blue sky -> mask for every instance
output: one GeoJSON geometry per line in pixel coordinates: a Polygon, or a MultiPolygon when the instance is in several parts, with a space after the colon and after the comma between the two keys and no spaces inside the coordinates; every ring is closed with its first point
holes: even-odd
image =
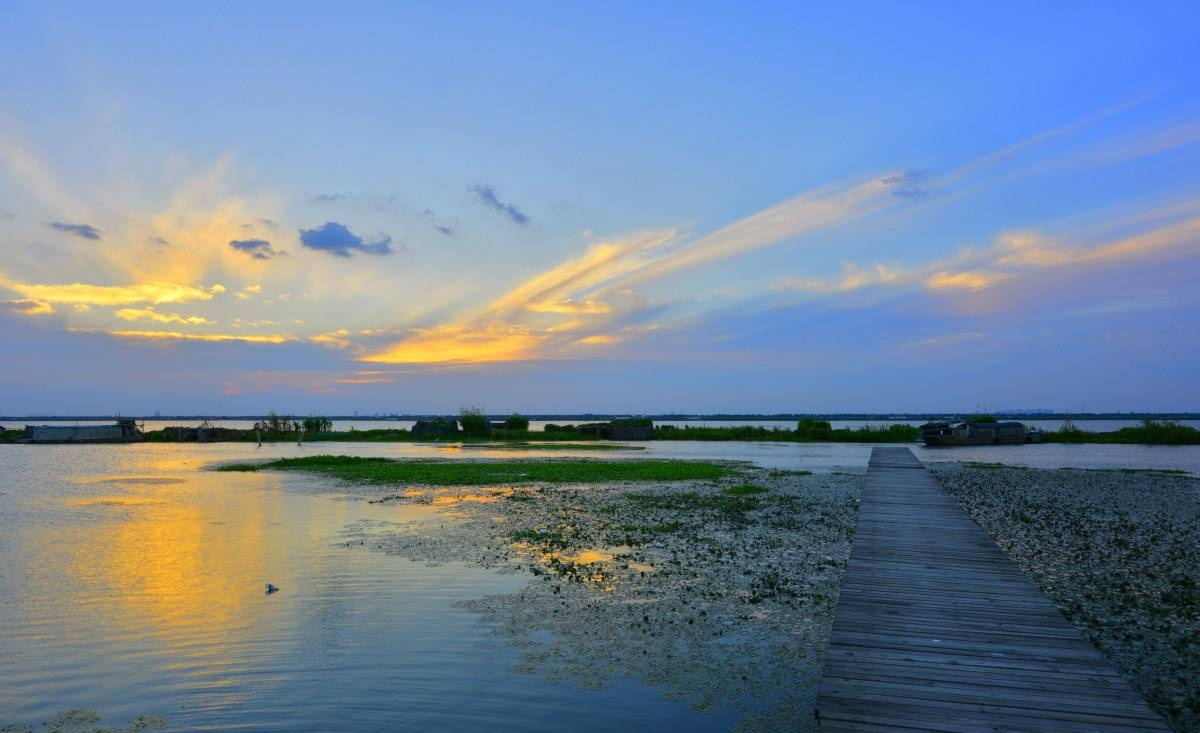
{"type": "Polygon", "coordinates": [[[1032,407],[1072,410],[1198,410],[1200,227],[1200,56],[1193,32],[1200,14],[1191,3],[1010,5],[988,8],[951,3],[784,6],[780,4],[385,4],[119,5],[7,3],[0,83],[0,358],[9,368],[0,388],[0,413],[451,412],[468,403],[495,412],[881,411],[1032,407]]]}

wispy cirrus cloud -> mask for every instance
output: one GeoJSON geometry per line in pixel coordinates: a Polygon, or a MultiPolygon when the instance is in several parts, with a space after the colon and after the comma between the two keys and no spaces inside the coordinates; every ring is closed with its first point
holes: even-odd
{"type": "Polygon", "coordinates": [[[474,315],[461,321],[412,331],[411,335],[387,348],[363,355],[363,361],[387,363],[432,363],[506,361],[545,358],[568,352],[573,345],[594,346],[620,342],[619,331],[636,323],[651,308],[631,289],[655,280],[780,243],[799,236],[838,225],[901,202],[889,194],[897,184],[886,175],[818,188],[700,237],[689,237],[677,229],[651,230],[593,244],[579,257],[569,259],[523,282],[474,315]],[[569,319],[548,323],[535,320],[555,317],[569,319]]]}
{"type": "MultiPolygon", "coordinates": [[[[1065,135],[1115,111],[1047,130],[938,176],[906,170],[820,186],[702,236],[690,236],[677,229],[659,230],[592,244],[587,251],[521,283],[472,316],[437,326],[419,329],[390,347],[369,352],[361,359],[381,363],[464,363],[549,358],[569,354],[574,346],[612,344],[623,340],[622,332],[643,323],[652,308],[635,293],[638,288],[674,275],[846,225],[949,187],[1042,141],[1065,135]],[[606,307],[579,305],[602,302],[606,307]]],[[[1040,238],[1000,236],[990,248],[963,251],[916,267],[889,264],[847,265],[841,276],[832,279],[792,278],[777,282],[777,291],[805,291],[810,295],[836,297],[874,287],[882,292],[914,290],[957,297],[989,291],[1020,279],[1022,268],[1087,266],[1170,253],[1198,242],[1196,224],[1185,219],[1098,244],[1072,244],[1040,238]]]]}
{"type": "Polygon", "coordinates": [[[269,334],[261,335],[166,331],[126,330],[110,330],[94,328],[68,328],[68,332],[99,334],[125,339],[162,342],[181,341],[206,342],[236,342],[256,344],[281,344],[297,340],[293,336],[281,334],[269,334]]]}
{"type": "Polygon", "coordinates": [[[136,309],[127,308],[115,310],[114,314],[117,318],[128,321],[146,320],[159,323],[175,323],[191,325],[215,325],[214,321],[198,316],[184,316],[172,313],[162,313],[150,308],[136,309]]]}
{"type": "Polygon", "coordinates": [[[169,282],[152,282],[119,286],[105,286],[80,283],[60,284],[31,284],[0,277],[0,287],[18,293],[26,298],[54,304],[76,304],[98,306],[111,306],[144,303],[156,304],[211,300],[215,293],[223,292],[224,288],[218,284],[206,289],[169,282]]]}
{"type": "Polygon", "coordinates": [[[1200,202],[1191,202],[1162,208],[1159,218],[1144,216],[1131,219],[1115,219],[1099,229],[1122,230],[1120,235],[1084,235],[1080,233],[1053,234],[1031,229],[1009,230],[996,235],[989,246],[979,249],[966,248],[954,255],[921,265],[904,268],[882,263],[866,266],[847,264],[841,277],[825,279],[813,278],[785,278],[775,284],[776,291],[801,291],[813,295],[831,295],[869,289],[880,291],[924,290],[935,294],[966,295],[1017,284],[1037,273],[1049,273],[1064,277],[1073,277],[1090,271],[1116,268],[1137,262],[1150,262],[1188,256],[1200,250],[1200,202]],[[1133,224],[1139,229],[1127,231],[1133,224]]]}
{"type": "Polygon", "coordinates": [[[490,208],[502,213],[515,223],[521,225],[527,225],[531,218],[513,204],[500,200],[493,186],[489,184],[476,184],[469,187],[468,191],[474,194],[481,203],[490,208]]]}

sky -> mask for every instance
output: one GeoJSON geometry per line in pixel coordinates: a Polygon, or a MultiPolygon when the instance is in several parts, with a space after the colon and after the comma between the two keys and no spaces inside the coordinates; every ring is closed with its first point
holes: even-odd
{"type": "Polygon", "coordinates": [[[1069,411],[1200,411],[1200,50],[1195,3],[377,3],[5,3],[0,10],[0,396],[0,414],[426,414],[477,406],[491,413],[686,413],[878,412],[1049,409],[1069,411]]]}

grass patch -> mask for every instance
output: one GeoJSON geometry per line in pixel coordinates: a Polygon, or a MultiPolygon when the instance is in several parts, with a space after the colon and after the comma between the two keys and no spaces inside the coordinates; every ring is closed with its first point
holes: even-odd
{"type": "Polygon", "coordinates": [[[734,496],[740,496],[765,493],[768,489],[761,486],[750,484],[741,484],[728,487],[722,490],[722,494],[734,496]]]}
{"type": "Polygon", "coordinates": [[[1044,433],[1043,442],[1074,443],[1120,443],[1158,445],[1200,445],[1200,430],[1168,420],[1150,420],[1144,420],[1141,426],[1122,428],[1114,432],[1095,432],[1085,431],[1075,427],[1065,427],[1061,430],[1044,433]]]}
{"type": "Polygon", "coordinates": [[[388,484],[403,483],[438,485],[486,485],[546,482],[559,483],[578,483],[612,481],[670,481],[719,479],[729,474],[729,468],[710,462],[659,460],[613,461],[558,460],[550,461],[464,461],[394,460],[385,458],[321,455],[309,457],[281,459],[259,464],[228,464],[217,468],[224,471],[289,470],[312,471],[351,481],[388,484]]]}
{"type": "Polygon", "coordinates": [[[569,443],[549,442],[545,443],[507,442],[492,442],[482,443],[464,442],[464,447],[475,448],[492,448],[506,450],[581,450],[596,451],[619,450],[646,450],[641,446],[631,446],[627,445],[596,442],[588,443],[569,443]]]}

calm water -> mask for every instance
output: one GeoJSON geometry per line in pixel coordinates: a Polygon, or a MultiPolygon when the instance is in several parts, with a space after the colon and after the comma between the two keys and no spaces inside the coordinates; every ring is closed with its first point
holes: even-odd
{"type": "Polygon", "coordinates": [[[517,589],[527,578],[460,566],[429,567],[386,555],[331,546],[349,522],[434,518],[427,507],[375,506],[320,490],[319,481],[298,475],[235,475],[198,470],[209,461],[264,454],[236,446],[3,446],[0,455],[0,723],[36,724],[67,708],[94,709],[109,726],[125,725],[136,714],[162,714],[179,730],[328,731],[436,730],[519,731],[644,729],[725,730],[732,715],[699,715],[630,680],[597,692],[514,673],[517,654],[473,614],[453,607],[456,601],[517,589]],[[269,597],[262,591],[267,581],[283,589],[269,597]]]}
{"type": "MultiPolygon", "coordinates": [[[[203,471],[203,466],[219,461],[310,454],[329,450],[356,455],[470,457],[588,455],[572,451],[516,451],[443,445],[341,443],[330,445],[152,444],[113,446],[0,446],[0,723],[36,724],[67,708],[95,709],[114,727],[140,714],[164,714],[178,730],[328,731],[439,730],[725,730],[736,719],[730,714],[698,715],[631,680],[597,691],[513,673],[517,654],[474,615],[453,606],[458,601],[517,589],[526,578],[454,565],[431,568],[394,557],[334,546],[340,532],[354,522],[442,521],[425,506],[376,506],[346,498],[333,483],[297,474],[232,474],[203,471]],[[265,582],[277,584],[283,591],[265,596],[265,582]]],[[[1032,445],[929,450],[913,446],[922,460],[982,460],[1041,466],[1181,468],[1200,475],[1200,447],[1032,445]]],[[[594,453],[596,457],[724,458],[753,461],[768,467],[863,471],[872,446],[852,444],[649,442],[645,451],[594,453]]]]}

